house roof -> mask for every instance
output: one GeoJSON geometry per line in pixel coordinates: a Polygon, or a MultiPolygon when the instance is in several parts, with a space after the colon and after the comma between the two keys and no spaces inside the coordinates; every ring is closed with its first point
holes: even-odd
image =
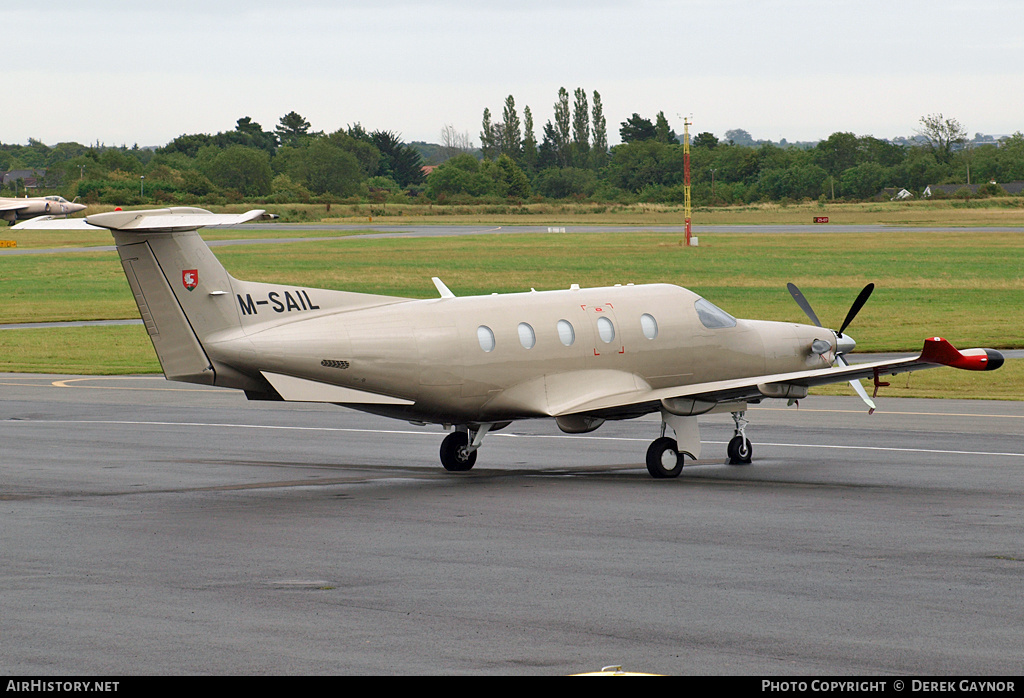
{"type": "Polygon", "coordinates": [[[13,170],[3,174],[2,179],[0,179],[0,183],[5,184],[22,180],[27,187],[33,187],[37,185],[37,180],[45,176],[46,172],[46,168],[37,168],[33,169],[13,170]]]}

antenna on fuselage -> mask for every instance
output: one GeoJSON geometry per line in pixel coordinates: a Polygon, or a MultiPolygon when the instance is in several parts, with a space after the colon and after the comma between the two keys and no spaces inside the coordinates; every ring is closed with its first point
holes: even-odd
{"type": "Polygon", "coordinates": [[[454,293],[437,277],[432,277],[432,282],[433,282],[441,297],[442,298],[455,298],[454,293]]]}

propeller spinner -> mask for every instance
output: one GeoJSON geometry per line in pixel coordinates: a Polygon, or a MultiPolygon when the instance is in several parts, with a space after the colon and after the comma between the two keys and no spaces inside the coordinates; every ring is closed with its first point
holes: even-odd
{"type": "MultiPolygon", "coordinates": [[[[844,356],[855,348],[856,342],[844,332],[867,301],[874,289],[874,283],[869,283],[860,292],[851,307],[838,331],[833,331],[836,336],[836,361],[843,366],[849,365],[844,356]]],[[[816,326],[823,327],[810,304],[800,290],[793,283],[788,283],[787,288],[795,301],[816,326]]],[[[869,414],[874,412],[876,408],[875,404],[869,396],[858,378],[850,381],[851,386],[869,408],[869,414]]],[[[815,350],[813,344],[811,350],[815,350]]]]}

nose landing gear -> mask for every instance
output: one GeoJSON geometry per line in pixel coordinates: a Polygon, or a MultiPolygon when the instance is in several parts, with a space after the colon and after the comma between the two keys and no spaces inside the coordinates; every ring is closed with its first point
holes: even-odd
{"type": "Polygon", "coordinates": [[[739,411],[731,413],[735,424],[735,435],[730,441],[727,447],[727,452],[730,465],[743,465],[750,464],[752,459],[752,446],[750,441],[745,437],[745,429],[749,422],[745,418],[745,412],[739,411]]]}

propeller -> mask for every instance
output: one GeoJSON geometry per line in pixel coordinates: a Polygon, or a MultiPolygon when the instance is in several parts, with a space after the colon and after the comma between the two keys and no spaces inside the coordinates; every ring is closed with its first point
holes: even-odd
{"type": "MultiPolygon", "coordinates": [[[[852,351],[856,344],[853,339],[843,334],[867,301],[874,289],[874,283],[869,283],[861,291],[850,308],[839,330],[835,332],[837,339],[836,360],[843,366],[850,366],[843,354],[852,351]]],[[[795,301],[816,326],[823,327],[810,304],[800,290],[793,283],[788,283],[787,288],[795,301]]],[[[867,393],[859,379],[849,380],[853,389],[869,408],[869,415],[875,411],[876,406],[872,399],[868,397],[867,393]]]]}

